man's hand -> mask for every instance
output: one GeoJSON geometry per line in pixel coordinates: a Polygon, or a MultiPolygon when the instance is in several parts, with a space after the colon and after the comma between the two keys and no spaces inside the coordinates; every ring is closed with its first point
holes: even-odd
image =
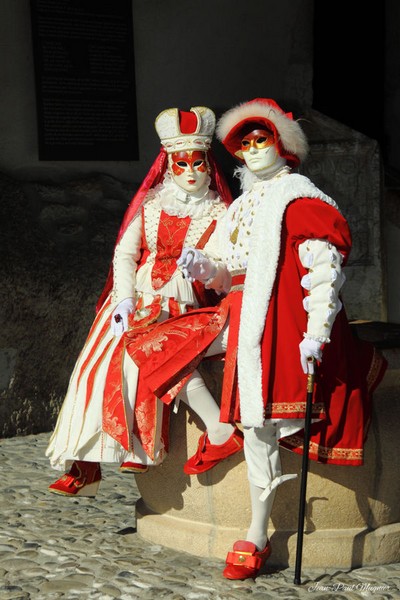
{"type": "Polygon", "coordinates": [[[322,361],[322,343],[312,339],[304,338],[299,345],[300,353],[300,360],[303,371],[306,374],[310,373],[313,374],[314,372],[314,361],[311,361],[308,359],[313,358],[320,362],[322,361]]]}
{"type": "Polygon", "coordinates": [[[177,261],[178,266],[186,279],[191,282],[198,280],[204,283],[216,276],[217,269],[211,260],[206,257],[199,251],[194,248],[187,247],[189,248],[184,248],[181,255],[177,261]]]}
{"type": "Polygon", "coordinates": [[[114,336],[119,336],[128,330],[128,318],[130,314],[134,312],[135,308],[135,300],[132,298],[127,298],[119,303],[112,313],[110,325],[111,331],[114,336]]]}

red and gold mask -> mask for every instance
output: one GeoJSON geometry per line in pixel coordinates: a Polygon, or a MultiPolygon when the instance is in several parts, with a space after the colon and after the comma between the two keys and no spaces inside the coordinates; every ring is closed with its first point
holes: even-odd
{"type": "Polygon", "coordinates": [[[274,133],[270,130],[266,129],[255,129],[242,137],[241,148],[236,154],[243,159],[247,167],[253,172],[270,171],[274,170],[286,164],[286,160],[280,157],[279,152],[274,133]]]}
{"type": "Polygon", "coordinates": [[[190,170],[194,171],[195,169],[201,172],[206,172],[207,170],[205,155],[205,153],[200,151],[182,151],[180,152],[176,152],[171,154],[172,162],[172,169],[175,175],[180,175],[186,170],[190,170]]]}
{"type": "Polygon", "coordinates": [[[275,143],[275,139],[274,135],[271,131],[264,129],[258,129],[252,131],[243,138],[241,144],[241,151],[245,152],[249,151],[252,147],[260,150],[271,146],[275,143]]]}

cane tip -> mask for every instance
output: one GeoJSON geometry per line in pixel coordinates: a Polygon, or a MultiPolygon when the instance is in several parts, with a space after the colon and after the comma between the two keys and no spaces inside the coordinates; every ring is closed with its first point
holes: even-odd
{"type": "Polygon", "coordinates": [[[301,579],[297,577],[295,577],[294,580],[294,584],[297,585],[301,585],[301,579]]]}

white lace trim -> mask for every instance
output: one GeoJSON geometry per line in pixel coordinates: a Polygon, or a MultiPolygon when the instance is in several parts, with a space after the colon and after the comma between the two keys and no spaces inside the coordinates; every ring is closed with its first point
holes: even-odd
{"type": "Polygon", "coordinates": [[[154,188],[154,196],[158,201],[160,206],[168,215],[183,218],[188,216],[192,219],[200,219],[210,214],[214,207],[221,202],[216,192],[209,189],[210,178],[208,177],[204,186],[196,193],[190,194],[177,185],[173,180],[169,172],[167,172],[163,182],[154,188]]]}

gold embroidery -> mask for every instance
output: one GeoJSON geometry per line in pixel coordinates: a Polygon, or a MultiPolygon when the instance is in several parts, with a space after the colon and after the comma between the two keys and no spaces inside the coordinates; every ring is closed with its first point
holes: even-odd
{"type": "MultiPolygon", "coordinates": [[[[298,402],[294,403],[279,403],[272,405],[267,405],[266,410],[266,416],[271,416],[271,414],[282,415],[286,414],[299,413],[305,413],[306,409],[306,402],[298,402]]],[[[314,403],[312,412],[315,416],[315,414],[325,414],[325,407],[323,403],[314,403]]]]}
{"type": "Polygon", "coordinates": [[[106,424],[103,425],[103,431],[109,435],[114,439],[120,439],[118,438],[124,434],[125,428],[123,425],[119,424],[117,416],[112,417],[110,411],[105,411],[104,418],[106,424]]]}
{"type": "MultiPolygon", "coordinates": [[[[357,461],[361,462],[363,459],[363,449],[345,448],[330,448],[318,445],[317,443],[311,441],[309,447],[309,454],[315,458],[319,458],[335,460],[357,461]]],[[[303,439],[296,435],[284,437],[284,442],[293,447],[293,448],[303,449],[303,439]]]]}
{"type": "Polygon", "coordinates": [[[237,242],[239,230],[239,226],[237,226],[231,234],[230,236],[230,240],[233,245],[235,245],[237,242]]]}
{"type": "Polygon", "coordinates": [[[230,292],[239,291],[243,291],[244,289],[244,284],[239,284],[235,285],[230,288],[230,292]]]}
{"type": "Polygon", "coordinates": [[[169,337],[164,334],[155,332],[152,336],[150,340],[142,343],[141,349],[147,357],[151,355],[152,352],[160,352],[163,350],[163,346],[162,342],[167,341],[169,337]]]}

